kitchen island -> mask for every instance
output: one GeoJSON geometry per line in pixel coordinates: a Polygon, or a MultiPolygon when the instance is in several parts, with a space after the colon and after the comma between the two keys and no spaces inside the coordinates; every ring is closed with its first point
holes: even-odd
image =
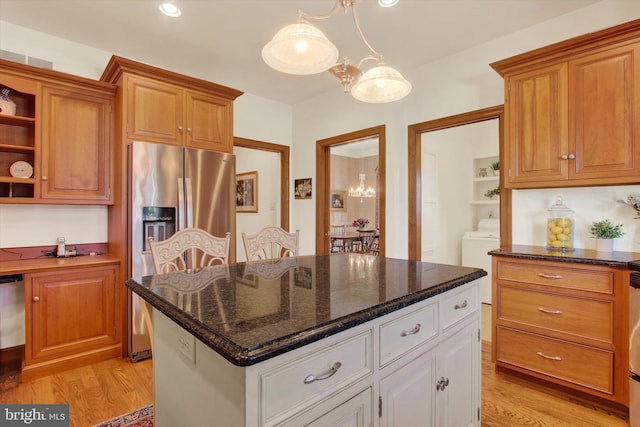
{"type": "Polygon", "coordinates": [[[288,425],[394,425],[446,425],[480,425],[480,325],[478,279],[487,273],[478,269],[348,253],[340,254],[287,258],[274,262],[253,262],[132,279],[126,284],[153,307],[155,399],[156,426],[194,425],[257,426],[288,425]]]}

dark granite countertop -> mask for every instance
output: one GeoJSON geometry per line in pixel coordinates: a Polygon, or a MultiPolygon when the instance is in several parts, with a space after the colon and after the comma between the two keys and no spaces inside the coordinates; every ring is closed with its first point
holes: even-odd
{"type": "Polygon", "coordinates": [[[585,249],[577,249],[567,252],[555,251],[549,250],[542,246],[514,245],[512,246],[506,246],[490,251],[489,254],[493,255],[535,260],[556,261],[585,264],[625,268],[633,268],[632,262],[640,260],[640,253],[634,252],[621,252],[617,251],[609,252],[599,252],[595,250],[585,249]]]}
{"type": "Polygon", "coordinates": [[[129,279],[126,284],[131,290],[232,363],[239,366],[248,366],[300,347],[462,285],[487,274],[481,269],[347,253],[339,254],[285,258],[275,262],[254,262],[212,267],[193,272],[182,272],[129,279]]]}

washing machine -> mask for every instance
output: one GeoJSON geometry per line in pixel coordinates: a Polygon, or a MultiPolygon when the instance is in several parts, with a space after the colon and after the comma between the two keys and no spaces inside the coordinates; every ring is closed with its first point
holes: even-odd
{"type": "Polygon", "coordinates": [[[488,252],[500,247],[500,228],[499,219],[491,218],[487,218],[479,221],[476,231],[470,231],[465,233],[462,240],[462,265],[470,267],[481,268],[487,271],[488,275],[480,279],[480,283],[481,303],[491,304],[492,300],[492,260],[488,252]]]}

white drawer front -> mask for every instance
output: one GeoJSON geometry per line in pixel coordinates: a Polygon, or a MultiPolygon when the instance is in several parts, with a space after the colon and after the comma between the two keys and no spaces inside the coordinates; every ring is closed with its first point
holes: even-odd
{"type": "Polygon", "coordinates": [[[437,314],[437,306],[435,303],[419,309],[381,325],[380,328],[380,366],[384,366],[396,359],[417,346],[438,335],[437,314]]]}
{"type": "Polygon", "coordinates": [[[463,290],[443,299],[441,303],[441,315],[443,330],[444,330],[453,325],[472,313],[479,309],[479,281],[475,281],[474,285],[467,287],[463,290]]]}
{"type": "Polygon", "coordinates": [[[372,373],[372,331],[368,330],[360,334],[346,339],[318,352],[309,354],[301,358],[279,366],[260,374],[261,406],[262,419],[264,424],[269,424],[276,418],[286,417],[288,413],[297,412],[339,391],[360,379],[372,373]],[[310,376],[315,376],[316,380],[311,380],[310,376]]]}

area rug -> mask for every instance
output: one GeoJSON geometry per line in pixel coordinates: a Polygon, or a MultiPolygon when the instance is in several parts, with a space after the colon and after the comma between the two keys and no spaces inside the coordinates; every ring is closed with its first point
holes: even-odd
{"type": "Polygon", "coordinates": [[[123,415],[116,417],[94,426],[95,427],[153,427],[153,415],[154,413],[152,404],[123,415]]]}

